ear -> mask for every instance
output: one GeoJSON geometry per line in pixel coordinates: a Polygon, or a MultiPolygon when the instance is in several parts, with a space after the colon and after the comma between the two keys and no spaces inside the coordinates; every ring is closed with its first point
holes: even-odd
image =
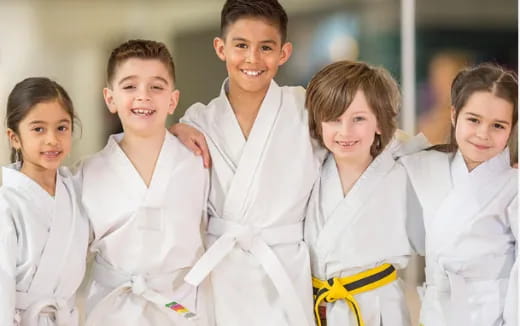
{"type": "Polygon", "coordinates": [[[180,91],[179,90],[175,90],[171,93],[170,98],[170,102],[168,110],[168,114],[173,114],[178,104],[180,93],[180,91]]]}
{"type": "Polygon", "coordinates": [[[17,134],[12,129],[8,128],[7,131],[7,136],[11,147],[17,150],[21,148],[21,142],[17,134]]]}
{"type": "Polygon", "coordinates": [[[455,128],[456,126],[456,111],[454,107],[452,105],[451,107],[451,122],[453,127],[455,128]]]}
{"type": "Polygon", "coordinates": [[[216,54],[220,59],[220,60],[225,61],[226,59],[224,51],[225,43],[224,39],[223,39],[219,37],[215,37],[213,41],[213,46],[215,50],[216,54]]]}
{"type": "Polygon", "coordinates": [[[281,49],[281,54],[280,59],[278,65],[280,66],[284,64],[284,63],[288,61],[292,53],[292,49],[293,49],[292,43],[288,42],[287,42],[285,43],[284,43],[281,49]]]}
{"type": "Polygon", "coordinates": [[[117,108],[114,102],[113,94],[112,90],[108,88],[104,88],[103,91],[103,95],[107,108],[112,114],[116,114],[117,112],[117,108]]]}

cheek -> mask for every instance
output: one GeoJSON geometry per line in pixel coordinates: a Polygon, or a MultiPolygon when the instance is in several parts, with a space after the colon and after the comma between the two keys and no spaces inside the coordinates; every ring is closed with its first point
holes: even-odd
{"type": "Polygon", "coordinates": [[[458,121],[455,126],[455,130],[454,134],[455,136],[455,141],[458,143],[463,140],[463,138],[467,137],[470,132],[470,128],[468,126],[464,125],[464,123],[460,121],[458,121]]]}
{"type": "Polygon", "coordinates": [[[502,148],[504,148],[509,145],[509,141],[511,136],[511,131],[507,132],[504,132],[498,137],[497,142],[499,144],[496,144],[502,148]]]}

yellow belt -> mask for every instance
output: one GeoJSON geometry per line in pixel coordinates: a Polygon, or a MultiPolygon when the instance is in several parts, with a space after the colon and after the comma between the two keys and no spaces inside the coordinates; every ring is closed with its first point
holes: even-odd
{"type": "Polygon", "coordinates": [[[358,326],[364,326],[364,324],[359,306],[353,295],[372,290],[385,285],[397,279],[397,273],[395,268],[390,264],[384,264],[377,267],[361,272],[357,274],[341,278],[333,278],[323,281],[313,277],[313,286],[315,305],[315,313],[318,326],[321,326],[321,322],[318,309],[319,306],[322,301],[329,302],[334,302],[338,300],[344,300],[350,307],[353,311],[356,317],[358,326]]]}

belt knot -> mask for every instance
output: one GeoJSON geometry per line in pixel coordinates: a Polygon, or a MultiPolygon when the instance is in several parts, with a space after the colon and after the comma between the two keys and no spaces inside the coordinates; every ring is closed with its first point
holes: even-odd
{"type": "Polygon", "coordinates": [[[147,289],[146,281],[142,275],[133,275],[131,278],[131,288],[133,293],[137,295],[142,295],[147,289]]]}
{"type": "Polygon", "coordinates": [[[249,251],[252,247],[255,239],[261,232],[261,230],[252,226],[248,225],[243,227],[242,227],[238,232],[235,237],[235,239],[237,243],[240,248],[246,251],[249,251]]]}
{"type": "Polygon", "coordinates": [[[330,285],[330,281],[328,282],[330,286],[328,289],[325,299],[326,302],[334,302],[338,300],[347,298],[351,296],[350,294],[341,283],[340,279],[336,277],[332,279],[332,285],[330,285]]]}

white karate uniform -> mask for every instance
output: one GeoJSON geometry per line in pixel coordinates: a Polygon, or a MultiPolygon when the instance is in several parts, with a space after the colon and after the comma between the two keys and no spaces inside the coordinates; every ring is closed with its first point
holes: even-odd
{"type": "Polygon", "coordinates": [[[208,180],[208,174],[202,165],[201,159],[190,152],[173,136],[167,132],[148,188],[119,145],[124,134],[112,135],[104,149],[84,162],[81,168],[82,202],[93,227],[94,239],[90,250],[96,254],[93,270],[93,281],[87,297],[87,325],[155,325],[213,325],[207,284],[202,284],[198,289],[184,282],[183,278],[204,251],[201,235],[201,230],[206,207],[208,180]],[[198,316],[189,320],[186,315],[171,310],[164,306],[173,300],[198,316]]]}
{"type": "Polygon", "coordinates": [[[19,171],[19,164],[2,168],[3,185],[0,190],[0,325],[46,326],[57,325],[79,325],[78,314],[75,307],[75,295],[84,276],[89,235],[88,221],[81,211],[77,201],[79,199],[74,188],[70,173],[66,168],[60,168],[57,174],[55,196],[53,197],[32,179],[19,171]]]}
{"type": "Polygon", "coordinates": [[[518,311],[517,273],[515,248],[518,234],[518,191],[517,170],[510,167],[509,154],[508,149],[477,167],[469,173],[460,152],[454,154],[442,153],[434,150],[422,152],[402,158],[423,209],[424,225],[426,232],[425,244],[426,262],[426,287],[421,310],[421,322],[424,326],[463,325],[479,326],[518,325],[517,315],[518,311]]]}
{"type": "MultiPolygon", "coordinates": [[[[321,280],[350,276],[386,263],[391,264],[397,269],[405,268],[412,250],[409,244],[406,231],[406,221],[414,206],[416,213],[419,205],[408,200],[409,196],[413,191],[408,181],[404,168],[396,163],[392,155],[398,146],[395,140],[374,159],[347,194],[344,197],[340,178],[333,155],[329,154],[322,168],[320,180],[315,184],[309,205],[305,226],[305,240],[310,248],[312,275],[321,280]]],[[[367,326],[393,325],[398,326],[405,326],[410,324],[408,312],[400,279],[386,285],[354,296],[358,302],[362,318],[367,326]]],[[[327,304],[327,326],[357,326],[356,315],[344,299],[327,304]]]]}
{"type": "Polygon", "coordinates": [[[286,325],[303,326],[313,324],[312,305],[312,292],[308,249],[303,240],[303,220],[308,199],[321,164],[323,153],[315,149],[310,139],[304,102],[305,90],[300,87],[279,87],[273,80],[262,103],[248,139],[245,139],[226,95],[227,81],[223,85],[220,96],[211,101],[208,105],[194,104],[180,121],[191,124],[204,133],[212,156],[211,185],[209,200],[208,250],[185,280],[198,285],[211,271],[217,325],[229,326],[238,325],[271,325],[282,326],[286,325]]]}

